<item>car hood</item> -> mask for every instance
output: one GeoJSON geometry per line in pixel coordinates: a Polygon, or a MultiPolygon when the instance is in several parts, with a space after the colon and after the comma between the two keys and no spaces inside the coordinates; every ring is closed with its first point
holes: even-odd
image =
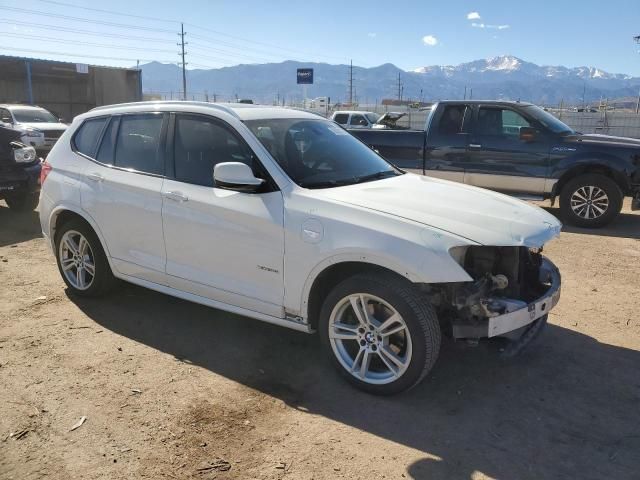
{"type": "Polygon", "coordinates": [[[334,200],[400,217],[448,232],[483,245],[540,247],[560,233],[562,224],[552,215],[540,208],[511,197],[487,190],[458,183],[408,173],[400,176],[377,181],[327,189],[317,190],[319,194],[334,200]]]}
{"type": "Polygon", "coordinates": [[[566,137],[565,141],[573,143],[595,144],[611,146],[634,147],[640,148],[640,139],[636,139],[624,137],[620,137],[597,134],[584,134],[580,135],[573,135],[566,137]]]}
{"type": "Polygon", "coordinates": [[[61,123],[38,123],[36,122],[32,123],[28,123],[20,123],[16,125],[17,128],[21,128],[25,129],[30,128],[36,129],[44,132],[47,131],[55,131],[66,130],[68,127],[68,125],[61,123]]]}

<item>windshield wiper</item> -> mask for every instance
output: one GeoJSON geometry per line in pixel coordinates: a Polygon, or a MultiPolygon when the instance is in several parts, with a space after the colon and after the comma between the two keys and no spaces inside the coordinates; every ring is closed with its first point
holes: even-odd
{"type": "Polygon", "coordinates": [[[393,170],[383,171],[377,172],[372,174],[359,177],[354,177],[351,179],[352,183],[362,183],[374,180],[382,179],[387,177],[400,175],[399,173],[393,170]]]}

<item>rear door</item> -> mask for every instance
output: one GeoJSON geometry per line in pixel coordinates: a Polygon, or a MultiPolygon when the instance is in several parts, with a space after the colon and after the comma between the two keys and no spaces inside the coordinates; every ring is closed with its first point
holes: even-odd
{"type": "MultiPolygon", "coordinates": [[[[84,125],[74,137],[75,150],[84,149],[83,154],[91,159],[84,171],[81,190],[81,205],[94,219],[104,238],[115,268],[122,274],[162,284],[166,283],[165,264],[166,260],[161,215],[162,202],[161,191],[164,173],[164,147],[168,115],[160,113],[143,113],[111,117],[105,128],[101,144],[95,156],[93,146],[82,147],[84,125]]],[[[89,119],[85,124],[95,128],[103,128],[98,125],[92,126],[89,119]]]]}
{"type": "Polygon", "coordinates": [[[535,122],[509,106],[478,105],[470,141],[464,182],[469,184],[514,194],[543,195],[547,173],[549,156],[549,143],[541,132],[533,142],[520,140],[520,127],[536,127],[535,122]]]}
{"type": "Polygon", "coordinates": [[[426,141],[425,170],[425,175],[463,183],[467,160],[469,137],[469,129],[472,117],[472,108],[464,104],[444,104],[435,112],[433,118],[428,126],[428,133],[426,141]]]}

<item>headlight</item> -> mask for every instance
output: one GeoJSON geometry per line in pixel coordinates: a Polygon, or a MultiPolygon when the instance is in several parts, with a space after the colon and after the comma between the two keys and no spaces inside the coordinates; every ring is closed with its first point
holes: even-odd
{"type": "Polygon", "coordinates": [[[36,158],[36,150],[32,147],[25,147],[19,148],[14,150],[14,158],[15,162],[20,163],[28,163],[33,162],[36,158]]]}

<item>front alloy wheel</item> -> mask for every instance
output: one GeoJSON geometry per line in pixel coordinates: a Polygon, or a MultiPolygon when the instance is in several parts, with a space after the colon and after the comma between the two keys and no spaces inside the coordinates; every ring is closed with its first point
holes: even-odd
{"type": "Polygon", "coordinates": [[[408,328],[401,315],[389,303],[371,294],[357,293],[345,297],[336,305],[329,320],[329,337],[332,349],[338,360],[347,371],[358,379],[373,384],[386,384],[399,379],[405,372],[411,360],[412,350],[411,337],[408,328]]]}
{"type": "Polygon", "coordinates": [[[562,188],[560,195],[560,207],[563,218],[566,222],[580,227],[597,228],[608,224],[618,215],[622,207],[623,194],[618,185],[610,178],[601,174],[590,173],[580,175],[567,182],[562,188]]]}
{"type": "Polygon", "coordinates": [[[396,274],[384,272],[356,274],[335,286],[325,299],[320,314],[318,327],[322,342],[338,370],[350,383],[367,392],[379,394],[394,394],[416,386],[432,368],[438,356],[440,344],[440,327],[434,311],[426,297],[408,280],[396,274]]]}

